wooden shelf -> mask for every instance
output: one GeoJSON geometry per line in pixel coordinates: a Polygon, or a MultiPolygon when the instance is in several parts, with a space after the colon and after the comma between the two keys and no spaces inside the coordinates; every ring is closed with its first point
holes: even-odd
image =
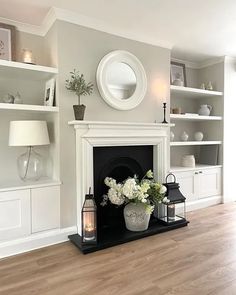
{"type": "Polygon", "coordinates": [[[202,116],[198,115],[196,116],[185,114],[170,114],[170,118],[174,120],[181,120],[198,121],[202,121],[206,120],[207,121],[218,121],[222,120],[222,117],[220,116],[202,116]]]}
{"type": "Polygon", "coordinates": [[[223,95],[223,92],[216,91],[212,91],[200,89],[195,88],[185,87],[172,85],[171,84],[170,89],[171,94],[179,95],[180,96],[181,94],[181,97],[195,98],[210,97],[218,97],[223,95]]]}
{"type": "Polygon", "coordinates": [[[36,105],[18,104],[0,103],[0,110],[14,110],[21,111],[40,112],[44,112],[48,113],[49,112],[57,112],[55,113],[59,112],[59,108],[57,107],[46,106],[36,105]]]}
{"type": "Polygon", "coordinates": [[[58,69],[56,68],[37,65],[27,64],[18,62],[2,60],[0,58],[0,76],[6,78],[24,80],[22,79],[39,80],[47,80],[53,77],[58,73],[58,69]]]}
{"type": "Polygon", "coordinates": [[[223,143],[220,141],[180,141],[178,142],[170,142],[170,146],[189,146],[206,145],[219,145],[223,143]]]}
{"type": "Polygon", "coordinates": [[[13,191],[17,190],[30,189],[43,187],[60,185],[61,183],[60,181],[51,179],[47,177],[44,177],[40,179],[40,180],[32,182],[25,182],[19,179],[14,181],[9,181],[9,183],[3,182],[5,183],[0,183],[0,192],[13,191]]]}
{"type": "Polygon", "coordinates": [[[193,171],[201,169],[209,169],[218,168],[222,168],[222,165],[209,165],[199,164],[195,164],[197,165],[193,168],[188,167],[174,166],[170,167],[170,172],[178,172],[193,171]]]}

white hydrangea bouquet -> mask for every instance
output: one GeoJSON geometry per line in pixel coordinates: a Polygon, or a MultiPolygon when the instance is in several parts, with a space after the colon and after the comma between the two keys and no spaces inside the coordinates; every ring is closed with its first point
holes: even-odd
{"type": "Polygon", "coordinates": [[[167,197],[165,197],[166,190],[165,186],[156,182],[153,177],[153,173],[150,169],[140,181],[136,175],[132,178],[127,179],[121,183],[117,183],[115,179],[108,177],[105,178],[104,182],[109,188],[107,195],[103,195],[103,200],[101,204],[103,206],[107,204],[108,200],[113,204],[119,206],[125,204],[125,205],[132,202],[135,203],[141,203],[145,204],[146,211],[151,214],[154,209],[155,204],[164,202],[167,203],[168,201],[167,197]]]}

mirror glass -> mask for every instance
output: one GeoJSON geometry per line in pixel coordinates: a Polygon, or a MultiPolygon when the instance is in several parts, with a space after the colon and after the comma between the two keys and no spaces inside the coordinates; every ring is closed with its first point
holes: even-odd
{"type": "Polygon", "coordinates": [[[131,67],[125,63],[121,62],[112,62],[108,67],[106,75],[107,85],[110,92],[114,97],[118,99],[125,100],[131,97],[135,91],[137,83],[137,79],[136,78],[135,73],[131,67]]]}

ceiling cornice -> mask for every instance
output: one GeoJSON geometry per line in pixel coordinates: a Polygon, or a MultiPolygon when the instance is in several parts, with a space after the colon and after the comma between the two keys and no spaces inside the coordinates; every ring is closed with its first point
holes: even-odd
{"type": "Polygon", "coordinates": [[[93,18],[88,17],[68,10],[61,9],[54,7],[52,7],[47,14],[44,19],[40,26],[32,25],[14,21],[8,19],[0,18],[0,22],[10,24],[16,26],[18,30],[24,32],[41,36],[45,36],[55,21],[59,20],[82,26],[90,28],[107,33],[129,39],[137,41],[156,46],[162,47],[168,49],[172,49],[173,45],[169,42],[161,40],[150,38],[145,35],[137,33],[132,32],[128,32],[128,29],[124,30],[118,28],[100,20],[93,18]]]}

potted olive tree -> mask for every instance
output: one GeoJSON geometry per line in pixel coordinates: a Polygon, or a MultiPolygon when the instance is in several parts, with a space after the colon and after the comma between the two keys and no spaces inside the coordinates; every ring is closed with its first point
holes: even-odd
{"type": "Polygon", "coordinates": [[[65,85],[68,90],[75,93],[78,97],[78,105],[73,105],[74,113],[76,121],[77,120],[83,120],[86,106],[82,104],[81,103],[80,97],[82,96],[91,95],[93,91],[93,85],[91,82],[87,83],[86,82],[83,74],[79,74],[79,71],[78,71],[74,69],[74,71],[70,72],[71,76],[70,79],[67,79],[65,85]]]}

